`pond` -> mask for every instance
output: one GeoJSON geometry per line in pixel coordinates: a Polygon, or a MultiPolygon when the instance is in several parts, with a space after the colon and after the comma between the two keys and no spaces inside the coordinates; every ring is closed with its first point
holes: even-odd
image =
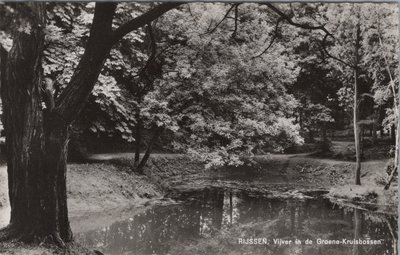
{"type": "Polygon", "coordinates": [[[254,254],[289,255],[300,254],[315,255],[319,254],[332,255],[396,254],[397,238],[397,216],[380,214],[352,208],[342,208],[321,197],[309,199],[294,199],[270,198],[252,195],[244,192],[215,189],[205,189],[200,191],[169,195],[179,203],[154,206],[143,212],[132,215],[128,219],[103,226],[89,232],[76,234],[77,241],[109,255],[136,254],[254,254]],[[358,245],[354,240],[370,243],[358,245]]]}

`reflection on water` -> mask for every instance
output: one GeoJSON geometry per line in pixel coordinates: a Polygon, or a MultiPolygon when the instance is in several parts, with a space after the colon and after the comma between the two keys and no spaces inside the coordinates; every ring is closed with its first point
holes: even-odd
{"type": "Polygon", "coordinates": [[[81,242],[105,253],[114,255],[127,254],[267,254],[275,255],[296,254],[314,255],[321,254],[327,255],[332,254],[338,255],[345,254],[363,255],[396,254],[397,236],[397,220],[394,216],[380,215],[367,212],[356,209],[340,208],[323,199],[300,200],[292,199],[270,199],[259,197],[252,197],[246,194],[219,190],[205,190],[200,192],[183,194],[180,198],[183,202],[179,204],[164,206],[156,206],[141,214],[135,215],[125,221],[116,222],[110,226],[103,226],[96,231],[78,234],[76,238],[81,242]],[[279,238],[291,240],[295,238],[303,241],[307,239],[313,240],[314,244],[310,245],[248,245],[238,244],[238,238],[260,238],[279,238]],[[328,245],[315,245],[317,238],[326,239],[365,239],[369,238],[374,240],[383,239],[381,245],[356,245],[352,244],[328,245]]]}

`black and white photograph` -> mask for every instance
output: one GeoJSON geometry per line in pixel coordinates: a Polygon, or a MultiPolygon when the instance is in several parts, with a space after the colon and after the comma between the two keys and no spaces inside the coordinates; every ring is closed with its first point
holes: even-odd
{"type": "Polygon", "coordinates": [[[395,2],[313,2],[123,1],[0,1],[0,255],[398,255],[398,180],[400,131],[399,48],[400,4],[395,2]]]}

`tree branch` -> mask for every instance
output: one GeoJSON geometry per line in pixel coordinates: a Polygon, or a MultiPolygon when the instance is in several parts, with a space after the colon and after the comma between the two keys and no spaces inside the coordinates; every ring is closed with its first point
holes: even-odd
{"type": "Polygon", "coordinates": [[[333,35],[326,29],[324,25],[315,26],[308,24],[302,23],[298,23],[292,20],[288,15],[284,13],[272,4],[270,3],[263,3],[266,5],[272,10],[276,13],[281,17],[286,20],[289,24],[300,28],[312,30],[321,30],[325,32],[327,34],[333,37],[333,35]]]}
{"type": "Polygon", "coordinates": [[[85,51],[79,62],[69,83],[57,99],[54,111],[60,118],[64,120],[66,124],[70,124],[84,107],[89,96],[97,80],[104,62],[112,46],[110,42],[110,37],[112,33],[112,22],[116,7],[116,3],[96,3],[95,11],[90,31],[90,35],[85,48],[85,51]]]}
{"type": "Polygon", "coordinates": [[[288,22],[289,24],[300,28],[312,30],[319,30],[324,31],[325,35],[322,41],[321,46],[323,53],[327,55],[328,57],[333,59],[349,67],[354,68],[355,68],[352,64],[348,63],[337,57],[329,53],[327,49],[326,48],[326,42],[329,36],[330,37],[334,39],[336,39],[335,38],[332,33],[329,32],[325,27],[325,25],[320,25],[316,26],[304,23],[300,23],[293,21],[291,17],[284,13],[272,4],[270,3],[265,3],[270,9],[276,13],[282,18],[288,22]]]}
{"type": "Polygon", "coordinates": [[[270,41],[270,42],[267,48],[262,51],[261,53],[256,56],[253,57],[253,59],[260,57],[268,51],[273,44],[278,35],[278,31],[280,22],[284,21],[283,20],[283,19],[281,16],[277,21],[276,26],[275,24],[274,34],[270,41]]]}
{"type": "Polygon", "coordinates": [[[216,25],[211,31],[207,31],[207,33],[211,34],[211,33],[215,32],[215,31],[220,25],[228,16],[232,9],[236,7],[235,6],[239,5],[237,4],[233,4],[227,11],[224,16],[216,25]]]}
{"type": "Polygon", "coordinates": [[[72,123],[83,108],[97,80],[106,58],[110,51],[111,47],[128,33],[145,25],[159,17],[166,12],[184,3],[164,3],[156,6],[140,16],[133,19],[125,23],[115,30],[112,30],[112,22],[117,3],[97,3],[88,41],[85,48],[85,51],[69,83],[58,98],[56,104],[54,111],[66,124],[72,123]]]}
{"type": "Polygon", "coordinates": [[[236,4],[235,7],[235,11],[234,24],[235,22],[234,30],[231,36],[234,40],[236,37],[236,36],[238,25],[238,8],[239,4],[236,4]]]}
{"type": "Polygon", "coordinates": [[[114,43],[118,41],[124,37],[127,34],[143,26],[156,19],[168,11],[177,7],[180,5],[184,4],[184,2],[169,2],[165,3],[162,3],[151,9],[145,13],[129,21],[122,25],[113,32],[112,38],[112,42],[114,43]]]}
{"type": "Polygon", "coordinates": [[[355,66],[333,55],[329,53],[327,49],[326,48],[326,43],[327,39],[329,36],[330,35],[326,34],[323,39],[321,43],[320,44],[322,51],[322,53],[328,56],[328,57],[333,59],[345,65],[346,66],[354,69],[355,67],[355,66]]]}

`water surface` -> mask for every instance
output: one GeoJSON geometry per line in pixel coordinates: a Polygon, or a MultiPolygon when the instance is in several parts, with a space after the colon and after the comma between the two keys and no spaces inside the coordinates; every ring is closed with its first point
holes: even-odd
{"type": "Polygon", "coordinates": [[[170,205],[163,205],[155,206],[144,212],[136,214],[125,220],[116,222],[110,225],[101,226],[96,230],[76,235],[77,240],[106,254],[116,255],[129,254],[248,254],[294,255],[296,254],[313,255],[321,254],[326,255],[339,255],[377,255],[384,254],[391,255],[396,253],[395,248],[397,244],[397,220],[395,216],[386,215],[350,208],[341,208],[323,198],[309,199],[276,199],[251,195],[244,192],[225,191],[220,189],[207,189],[172,196],[181,203],[170,205]],[[338,244],[332,245],[316,245],[317,239],[330,240],[343,240],[343,237],[350,240],[357,239],[381,240],[381,244],[373,245],[338,244]],[[239,237],[244,243],[253,238],[264,238],[269,244],[239,244],[239,237]],[[273,243],[273,239],[292,240],[292,244],[287,245],[278,245],[273,243]],[[300,246],[293,244],[295,238],[303,242],[300,246]],[[303,244],[307,239],[313,241],[313,244],[303,244]]]}

